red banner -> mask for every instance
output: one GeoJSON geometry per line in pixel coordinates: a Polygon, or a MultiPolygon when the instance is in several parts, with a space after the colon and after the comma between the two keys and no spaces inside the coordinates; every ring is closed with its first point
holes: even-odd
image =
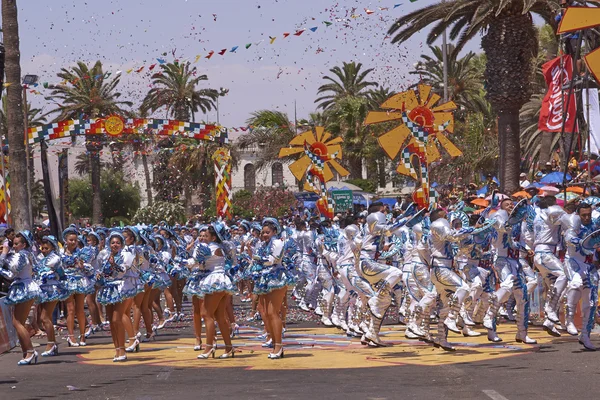
{"type": "MultiPolygon", "coordinates": [[[[538,129],[542,131],[553,132],[562,132],[564,103],[566,102],[568,95],[568,91],[561,88],[570,82],[572,74],[572,60],[570,56],[564,55],[561,62],[561,57],[558,57],[544,64],[542,67],[548,90],[543,100],[538,125],[538,129]]],[[[576,114],[575,93],[573,90],[567,109],[567,113],[565,123],[565,132],[575,132],[574,127],[576,120],[576,114]]]]}

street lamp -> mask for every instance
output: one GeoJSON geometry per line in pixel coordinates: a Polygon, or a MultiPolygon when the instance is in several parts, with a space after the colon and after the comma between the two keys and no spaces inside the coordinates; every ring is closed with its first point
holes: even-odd
{"type": "MultiPolygon", "coordinates": [[[[24,76],[22,81],[23,95],[24,130],[25,144],[27,164],[26,162],[27,181],[26,184],[29,201],[31,202],[32,193],[31,192],[31,183],[30,152],[28,140],[28,130],[27,95],[27,88],[31,85],[35,85],[38,81],[39,77],[36,75],[29,74],[24,76]]],[[[33,227],[33,220],[32,209],[31,205],[28,209],[28,213],[29,223],[30,227],[33,227]]]]}

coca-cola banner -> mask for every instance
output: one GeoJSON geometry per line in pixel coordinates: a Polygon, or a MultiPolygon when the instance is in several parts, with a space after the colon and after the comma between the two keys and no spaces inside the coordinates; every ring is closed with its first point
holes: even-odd
{"type": "MultiPolygon", "coordinates": [[[[568,90],[562,90],[562,87],[570,82],[572,74],[572,60],[570,56],[564,55],[561,62],[561,56],[545,63],[542,67],[548,90],[543,100],[538,125],[539,130],[550,132],[561,132],[563,121],[564,105],[568,96],[568,90]]],[[[573,91],[567,108],[567,112],[565,124],[565,132],[574,132],[574,127],[576,120],[575,92],[573,91]]]]}

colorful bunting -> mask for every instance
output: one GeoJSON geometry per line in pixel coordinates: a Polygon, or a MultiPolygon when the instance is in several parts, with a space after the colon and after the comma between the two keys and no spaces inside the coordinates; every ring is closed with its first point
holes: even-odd
{"type": "Polygon", "coordinates": [[[319,28],[317,27],[313,27],[308,30],[311,30],[313,32],[314,32],[319,28]]]}
{"type": "Polygon", "coordinates": [[[235,46],[229,51],[235,53],[239,46],[235,46]]]}
{"type": "Polygon", "coordinates": [[[251,48],[252,43],[249,43],[245,45],[245,47],[247,50],[250,46],[251,48]]]}
{"type": "Polygon", "coordinates": [[[323,21],[323,22],[327,27],[333,24],[332,23],[332,22],[327,21],[323,21]]]}
{"type": "Polygon", "coordinates": [[[294,33],[294,36],[298,36],[302,35],[302,34],[305,30],[306,29],[302,29],[297,31],[294,33]]]}
{"type": "Polygon", "coordinates": [[[223,49],[217,53],[220,55],[224,55],[227,50],[228,49],[223,49]]]}
{"type": "Polygon", "coordinates": [[[284,38],[286,38],[291,34],[287,32],[286,32],[284,33],[283,34],[284,38]]]}
{"type": "Polygon", "coordinates": [[[214,52],[214,51],[211,50],[207,56],[205,58],[209,59],[213,56],[214,52]]]}
{"type": "Polygon", "coordinates": [[[273,44],[275,42],[276,38],[277,37],[273,37],[269,36],[270,40],[270,44],[273,44]]]}

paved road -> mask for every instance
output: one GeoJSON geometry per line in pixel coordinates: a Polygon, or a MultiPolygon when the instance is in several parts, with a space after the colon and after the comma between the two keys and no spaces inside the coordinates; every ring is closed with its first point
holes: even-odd
{"type": "MultiPolygon", "coordinates": [[[[514,324],[501,324],[500,333],[506,342],[499,345],[491,344],[481,338],[466,338],[452,334],[451,340],[460,345],[456,353],[447,353],[403,337],[403,326],[385,325],[383,337],[394,346],[383,349],[367,349],[333,329],[321,327],[312,321],[290,325],[286,337],[286,358],[276,361],[269,360],[255,337],[259,326],[242,326],[240,337],[233,340],[238,351],[234,360],[197,360],[189,321],[165,329],[157,341],[143,344],[141,353],[131,354],[126,364],[112,364],[113,351],[108,334],[104,333],[90,338],[87,348],[69,348],[62,344],[60,356],[49,359],[40,357],[37,366],[16,367],[21,352],[10,353],[0,356],[0,399],[49,399],[53,398],[92,399],[169,399],[171,395],[180,398],[229,398],[258,399],[273,398],[296,399],[429,399],[433,398],[488,399],[550,399],[595,398],[600,388],[600,352],[584,352],[574,338],[568,337],[552,340],[538,328],[533,328],[531,335],[541,341],[538,346],[517,345],[513,340],[514,324]]],[[[593,341],[600,347],[600,338],[595,334],[593,341]]]]}

